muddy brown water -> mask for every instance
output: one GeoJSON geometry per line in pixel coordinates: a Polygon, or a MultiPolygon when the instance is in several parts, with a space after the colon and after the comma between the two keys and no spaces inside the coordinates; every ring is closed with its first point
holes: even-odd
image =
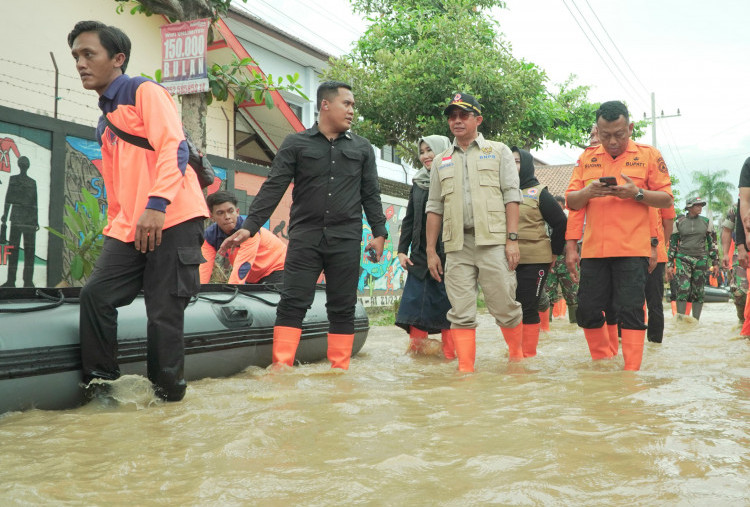
{"type": "Polygon", "coordinates": [[[255,368],[229,379],[208,379],[190,383],[185,401],[170,405],[153,400],[146,380],[135,376],[119,380],[115,395],[121,402],[98,400],[78,409],[63,411],[31,411],[0,416],[0,497],[3,505],[485,505],[750,505],[750,341],[740,338],[732,303],[707,304],[700,323],[667,318],[664,344],[647,344],[641,372],[622,372],[622,357],[592,364],[581,330],[563,320],[553,320],[551,332],[540,339],[539,356],[514,366],[507,363],[507,349],[489,315],[481,316],[475,374],[457,374],[455,362],[406,355],[407,335],[393,326],[374,327],[347,374],[331,372],[327,363],[306,365],[278,374],[255,368]]]}

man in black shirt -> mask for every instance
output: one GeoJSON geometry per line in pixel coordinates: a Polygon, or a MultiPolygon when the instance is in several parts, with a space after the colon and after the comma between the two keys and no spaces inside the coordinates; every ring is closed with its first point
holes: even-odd
{"type": "Polygon", "coordinates": [[[273,363],[292,365],[301,334],[302,322],[313,301],[315,284],[322,270],[326,277],[327,312],[329,321],[328,356],[333,368],[348,369],[354,335],[354,314],[356,302],[356,288],[359,274],[363,208],[374,236],[365,248],[374,250],[376,261],[380,260],[387,235],[381,201],[375,155],[369,141],[350,132],[354,111],[354,98],[350,86],[344,82],[329,81],[321,84],[317,92],[319,122],[311,128],[286,137],[273,162],[269,176],[253,201],[241,229],[224,241],[219,251],[222,256],[226,250],[238,246],[249,237],[253,236],[272,214],[293,179],[294,184],[290,214],[289,238],[282,295],[278,306],[273,340],[273,363]]]}

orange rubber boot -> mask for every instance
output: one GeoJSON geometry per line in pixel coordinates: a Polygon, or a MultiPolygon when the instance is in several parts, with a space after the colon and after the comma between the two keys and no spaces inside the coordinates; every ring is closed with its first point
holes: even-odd
{"type": "Polygon", "coordinates": [[[619,347],[618,324],[605,324],[607,332],[609,339],[611,355],[616,356],[618,352],[619,347]]]}
{"type": "Polygon", "coordinates": [[[441,332],[443,354],[446,359],[452,360],[456,358],[455,343],[454,345],[452,330],[450,329],[443,329],[441,332]]]}
{"type": "Polygon", "coordinates": [[[672,316],[675,316],[677,312],[677,310],[676,301],[671,301],[672,316]]]}
{"type": "Polygon", "coordinates": [[[539,339],[540,329],[540,324],[523,324],[522,341],[523,357],[534,357],[537,353],[537,347],[539,339]]]}
{"type": "MultiPolygon", "coordinates": [[[[744,320],[742,324],[741,333],[740,331],[741,336],[750,336],[750,297],[747,297],[744,309],[744,320]]],[[[748,270],[749,275],[750,274],[750,270],[748,270]]]]}
{"type": "Polygon", "coordinates": [[[291,367],[293,365],[296,352],[301,336],[301,329],[297,328],[281,326],[275,326],[273,333],[272,360],[273,364],[285,364],[291,367]]]}
{"type": "Polygon", "coordinates": [[[467,372],[473,372],[476,352],[476,330],[464,328],[452,328],[451,331],[455,347],[455,351],[458,358],[458,371],[467,372]]]}
{"type": "Polygon", "coordinates": [[[344,370],[348,370],[350,361],[354,338],[354,334],[334,334],[328,333],[328,345],[327,356],[331,364],[331,368],[336,368],[344,370]]]}
{"type": "Polygon", "coordinates": [[[524,357],[523,344],[522,346],[524,325],[520,323],[513,328],[501,327],[501,331],[509,349],[509,360],[513,362],[519,361],[524,357]]]}
{"type": "Polygon", "coordinates": [[[429,334],[425,331],[417,328],[411,325],[409,334],[410,338],[409,352],[417,352],[421,350],[421,346],[429,334]]]}
{"type": "Polygon", "coordinates": [[[692,302],[687,302],[686,304],[686,308],[685,315],[689,316],[691,314],[692,308],[692,302]]]}
{"type": "Polygon", "coordinates": [[[550,316],[549,311],[541,311],[539,312],[540,320],[540,330],[545,331],[550,331],[550,316]]]}
{"type": "Polygon", "coordinates": [[[594,360],[598,360],[612,357],[609,335],[605,326],[598,328],[584,328],[584,335],[587,341],[592,359],[594,360]]]}
{"type": "Polygon", "coordinates": [[[622,352],[624,360],[624,370],[634,371],[638,371],[641,365],[646,331],[640,330],[622,329],[622,352]]]}

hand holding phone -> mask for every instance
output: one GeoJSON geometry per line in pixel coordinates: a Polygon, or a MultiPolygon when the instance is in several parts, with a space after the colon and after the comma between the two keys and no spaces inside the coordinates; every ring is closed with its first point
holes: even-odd
{"type": "Polygon", "coordinates": [[[371,248],[367,250],[367,252],[369,261],[373,263],[378,263],[377,254],[374,248],[371,248]]]}
{"type": "Polygon", "coordinates": [[[604,176],[606,177],[602,177],[598,180],[606,186],[615,186],[617,185],[617,181],[616,177],[610,176],[604,176]]]}

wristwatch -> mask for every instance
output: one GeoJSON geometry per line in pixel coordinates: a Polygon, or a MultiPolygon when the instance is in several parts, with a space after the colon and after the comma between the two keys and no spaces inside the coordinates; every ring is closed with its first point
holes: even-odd
{"type": "Polygon", "coordinates": [[[518,234],[513,232],[507,234],[507,239],[511,241],[518,241],[518,234]]]}
{"type": "Polygon", "coordinates": [[[658,239],[659,238],[652,237],[650,241],[651,241],[651,246],[653,247],[657,247],[659,242],[658,239]]]}
{"type": "Polygon", "coordinates": [[[638,202],[642,201],[644,198],[644,192],[642,188],[638,188],[638,192],[637,193],[634,197],[634,200],[638,202]]]}

